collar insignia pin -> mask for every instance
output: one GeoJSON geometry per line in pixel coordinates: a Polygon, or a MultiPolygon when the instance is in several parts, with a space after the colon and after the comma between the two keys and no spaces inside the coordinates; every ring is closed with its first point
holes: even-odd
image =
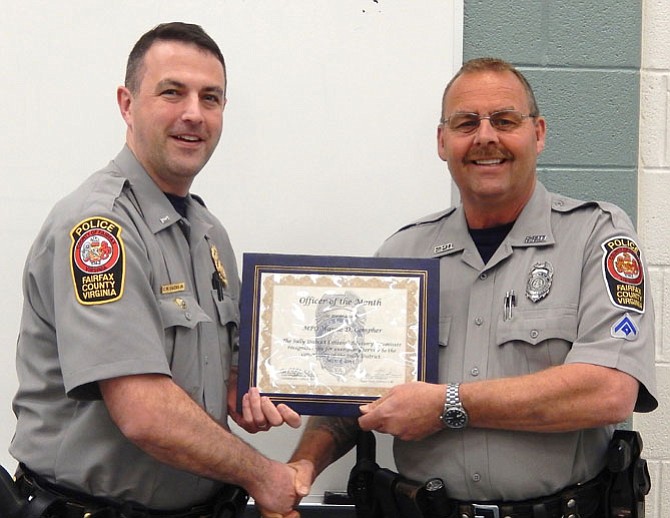
{"type": "Polygon", "coordinates": [[[525,244],[534,244],[543,243],[546,241],[547,237],[546,235],[530,235],[525,237],[525,244]]]}
{"type": "Polygon", "coordinates": [[[453,249],[453,243],[445,243],[447,244],[442,244],[434,247],[434,254],[437,254],[445,252],[453,249]]]}

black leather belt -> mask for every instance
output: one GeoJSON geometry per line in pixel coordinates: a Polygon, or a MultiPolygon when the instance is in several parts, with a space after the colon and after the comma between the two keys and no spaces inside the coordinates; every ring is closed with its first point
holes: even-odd
{"type": "Polygon", "coordinates": [[[46,482],[42,478],[21,469],[16,479],[16,484],[23,498],[41,498],[50,509],[58,509],[58,516],[62,515],[65,518],[211,518],[214,514],[216,502],[214,501],[184,509],[175,511],[169,511],[153,510],[127,503],[121,504],[83,494],[46,482]]]}
{"type": "Polygon", "coordinates": [[[455,501],[454,510],[450,518],[567,518],[589,518],[596,517],[605,494],[606,482],[603,476],[600,476],[584,484],[570,487],[555,495],[547,497],[518,502],[488,502],[474,503],[455,501]]]}

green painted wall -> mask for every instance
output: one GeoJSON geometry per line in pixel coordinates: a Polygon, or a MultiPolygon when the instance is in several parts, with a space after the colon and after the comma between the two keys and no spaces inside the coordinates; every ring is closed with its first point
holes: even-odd
{"type": "Polygon", "coordinates": [[[500,57],[513,63],[526,75],[533,87],[542,113],[547,119],[548,134],[546,148],[539,161],[538,172],[541,181],[551,190],[578,198],[606,200],[618,204],[635,220],[637,209],[637,185],[641,18],[642,14],[640,0],[520,0],[464,0],[464,61],[475,57],[488,56],[500,57]]]}

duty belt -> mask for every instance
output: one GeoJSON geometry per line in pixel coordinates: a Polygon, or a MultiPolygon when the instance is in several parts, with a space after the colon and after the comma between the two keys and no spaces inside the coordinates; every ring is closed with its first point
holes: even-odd
{"type": "MultiPolygon", "coordinates": [[[[75,492],[47,482],[32,473],[24,471],[17,476],[16,483],[21,494],[25,498],[42,498],[48,503],[49,498],[58,503],[58,512],[55,516],[66,518],[211,518],[217,516],[219,497],[206,503],[185,509],[173,511],[166,511],[149,509],[132,503],[117,503],[75,492]]],[[[248,497],[244,494],[239,496],[230,494],[229,499],[239,498],[245,502],[248,497]]],[[[244,492],[236,486],[226,486],[222,494],[228,489],[244,492]]]]}
{"type": "Polygon", "coordinates": [[[521,502],[492,502],[472,503],[453,501],[453,511],[449,518],[586,518],[595,517],[602,500],[606,482],[600,476],[584,484],[571,487],[555,495],[521,502]]]}

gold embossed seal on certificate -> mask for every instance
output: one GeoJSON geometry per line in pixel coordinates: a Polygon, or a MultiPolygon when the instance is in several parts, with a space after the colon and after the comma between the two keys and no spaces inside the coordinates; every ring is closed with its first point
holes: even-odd
{"type": "Polygon", "coordinates": [[[300,413],[314,415],[358,415],[358,406],[384,395],[392,386],[413,381],[437,381],[437,357],[439,298],[439,261],[434,259],[407,259],[265,254],[245,254],[243,260],[242,317],[241,325],[238,398],[254,386],[277,403],[285,403],[300,413]]]}

